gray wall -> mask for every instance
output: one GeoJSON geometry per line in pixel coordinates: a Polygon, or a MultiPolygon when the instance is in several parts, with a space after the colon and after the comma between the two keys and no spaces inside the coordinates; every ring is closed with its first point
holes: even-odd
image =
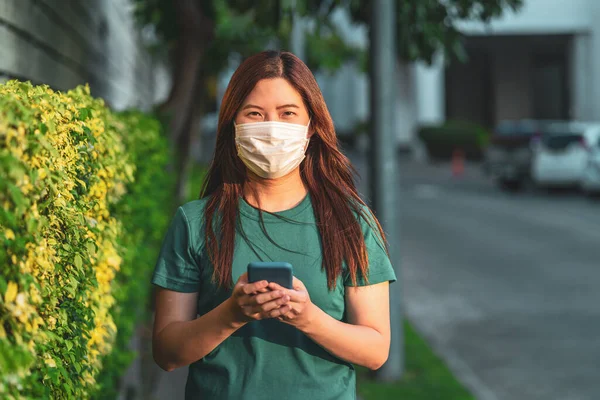
{"type": "Polygon", "coordinates": [[[135,106],[146,110],[156,99],[155,83],[157,72],[153,65],[152,59],[142,47],[140,38],[131,13],[131,3],[126,0],[0,0],[0,76],[29,80],[36,84],[45,83],[58,90],[67,90],[84,83],[89,83],[94,96],[104,98],[110,106],[119,109],[135,106]]]}

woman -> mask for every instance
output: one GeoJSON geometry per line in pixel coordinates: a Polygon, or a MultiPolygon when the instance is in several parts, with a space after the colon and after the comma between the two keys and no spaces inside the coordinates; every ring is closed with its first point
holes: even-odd
{"type": "Polygon", "coordinates": [[[396,279],[386,251],[381,226],[358,196],[348,159],[338,150],[333,123],[315,79],[305,64],[291,53],[266,51],[246,59],[234,74],[224,96],[220,112],[215,155],[199,199],[179,207],[166,234],[152,281],[157,287],[153,347],[155,361],[167,371],[190,364],[186,393],[186,399],[349,399],[355,397],[355,364],[377,369],[387,360],[390,340],[389,283],[396,279]],[[286,289],[273,282],[248,282],[245,268],[252,261],[282,261],[292,263],[294,271],[293,289],[286,289]]]}

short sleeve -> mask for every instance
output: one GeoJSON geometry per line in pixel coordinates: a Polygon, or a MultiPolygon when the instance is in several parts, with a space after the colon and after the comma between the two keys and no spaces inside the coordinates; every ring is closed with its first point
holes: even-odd
{"type": "Polygon", "coordinates": [[[193,255],[192,247],[190,241],[190,230],[188,221],[185,213],[182,207],[179,207],[172,220],[163,241],[152,279],[152,283],[161,287],[174,291],[191,293],[199,291],[201,271],[193,255]]]}
{"type": "MultiPolygon", "coordinates": [[[[396,281],[396,276],[391,262],[387,252],[385,244],[378,230],[373,229],[374,221],[370,224],[361,217],[359,217],[363,233],[366,248],[368,256],[368,274],[367,272],[368,283],[360,273],[357,274],[357,286],[373,285],[387,281],[391,283],[396,281]]],[[[354,286],[349,273],[345,273],[344,286],[354,286]]],[[[372,216],[371,210],[364,209],[366,216],[372,216]]]]}

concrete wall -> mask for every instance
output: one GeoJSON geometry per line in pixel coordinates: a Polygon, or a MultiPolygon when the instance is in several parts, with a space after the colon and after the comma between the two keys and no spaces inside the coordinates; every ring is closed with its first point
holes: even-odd
{"type": "Polygon", "coordinates": [[[437,57],[431,66],[421,62],[415,64],[415,73],[414,77],[416,109],[417,119],[417,124],[437,124],[445,121],[445,92],[444,61],[441,57],[437,57]]]}
{"type": "Polygon", "coordinates": [[[1,0],[0,5],[0,74],[6,77],[32,81],[37,84],[44,83],[58,90],[67,90],[79,84],[89,82],[93,96],[103,97],[116,110],[132,106],[147,108],[160,96],[164,96],[165,86],[161,87],[162,93],[156,93],[154,83],[164,70],[154,67],[151,57],[144,50],[131,14],[131,3],[127,0],[60,0],[1,0]]]}

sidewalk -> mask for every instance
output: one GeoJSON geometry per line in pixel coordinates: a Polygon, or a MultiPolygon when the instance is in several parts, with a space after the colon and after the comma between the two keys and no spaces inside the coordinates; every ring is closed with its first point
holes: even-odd
{"type": "Polygon", "coordinates": [[[188,372],[188,367],[180,368],[171,372],[166,372],[160,369],[160,368],[154,364],[157,382],[155,382],[155,390],[152,394],[150,400],[183,400],[185,397],[185,389],[188,372]]]}
{"type": "MultiPolygon", "coordinates": [[[[471,190],[479,190],[483,188],[494,186],[493,180],[484,175],[483,171],[480,164],[476,162],[466,161],[461,175],[457,176],[453,175],[451,161],[432,162],[416,161],[409,155],[399,155],[397,168],[398,178],[397,182],[408,187],[417,187],[421,189],[426,189],[425,186],[450,187],[471,190]]],[[[360,193],[366,200],[370,193],[370,174],[368,162],[368,154],[364,152],[352,151],[346,151],[345,153],[349,158],[352,164],[356,169],[360,176],[360,180],[357,181],[357,187],[360,193]]]]}
{"type": "Polygon", "coordinates": [[[130,344],[130,348],[135,350],[139,355],[132,363],[123,378],[123,387],[119,394],[118,400],[184,400],[185,390],[188,368],[181,368],[171,372],[167,372],[161,369],[153,360],[151,348],[151,325],[147,326],[140,325],[136,330],[130,344]]]}

